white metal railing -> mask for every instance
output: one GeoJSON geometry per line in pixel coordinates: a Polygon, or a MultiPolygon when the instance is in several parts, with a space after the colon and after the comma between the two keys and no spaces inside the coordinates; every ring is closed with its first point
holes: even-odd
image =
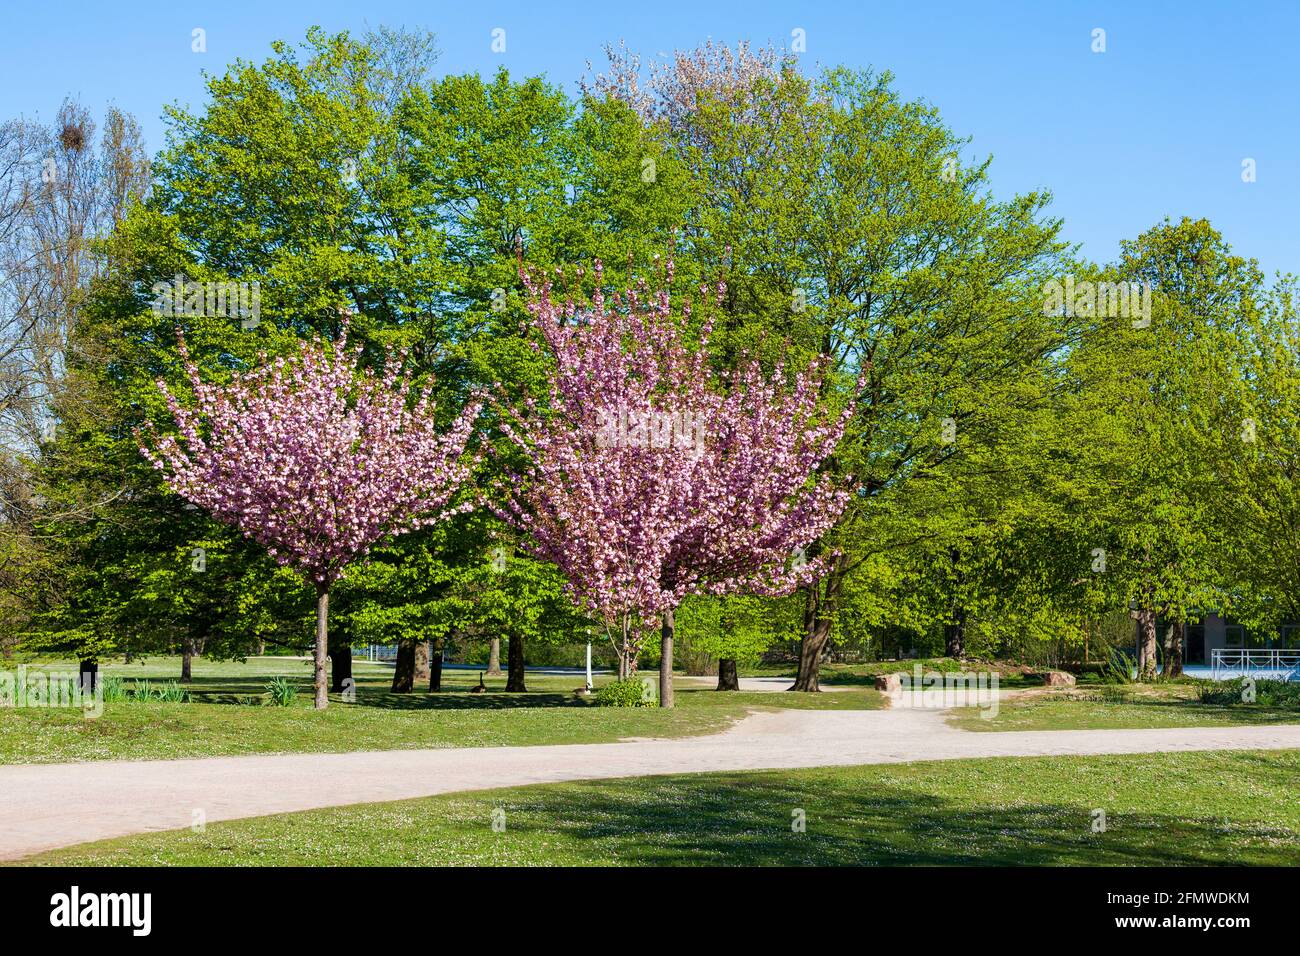
{"type": "Polygon", "coordinates": [[[394,662],[398,655],[398,644],[370,644],[354,650],[354,658],[359,658],[371,662],[394,662]]]}
{"type": "Polygon", "coordinates": [[[1215,649],[1211,652],[1212,676],[1216,681],[1233,677],[1262,676],[1275,677],[1284,680],[1300,679],[1300,649],[1215,649]]]}

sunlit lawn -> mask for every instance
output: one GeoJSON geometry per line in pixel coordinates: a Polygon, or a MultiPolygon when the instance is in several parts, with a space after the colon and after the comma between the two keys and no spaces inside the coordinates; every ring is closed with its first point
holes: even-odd
{"type": "Polygon", "coordinates": [[[1300,854],[1300,751],[1281,751],[968,760],[879,766],[658,777],[528,787],[329,809],[211,824],[201,834],[186,830],[137,836],[55,851],[25,862],[66,865],[628,865],[777,864],[1136,865],[1299,864],[1300,854]],[[492,830],[493,811],[500,809],[505,830],[492,830]],[[791,827],[802,810],[806,833],[791,827]]]}

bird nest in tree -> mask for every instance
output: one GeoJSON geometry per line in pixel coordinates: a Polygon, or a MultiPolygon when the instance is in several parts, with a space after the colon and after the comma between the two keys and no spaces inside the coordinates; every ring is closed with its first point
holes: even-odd
{"type": "Polygon", "coordinates": [[[64,125],[60,133],[60,142],[65,150],[74,151],[81,151],[86,146],[86,136],[84,128],[80,124],[70,123],[64,125]]]}

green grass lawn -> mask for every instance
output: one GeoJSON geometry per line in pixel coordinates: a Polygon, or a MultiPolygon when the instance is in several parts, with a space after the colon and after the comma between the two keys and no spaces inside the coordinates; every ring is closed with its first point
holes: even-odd
{"type": "MultiPolygon", "coordinates": [[[[354,672],[357,683],[356,703],[344,703],[337,695],[321,714],[310,708],[311,662],[281,658],[261,658],[242,663],[195,662],[192,703],[110,702],[97,720],[68,709],[0,708],[0,763],[44,763],[102,759],[158,759],[242,754],[611,742],[630,737],[677,737],[719,732],[751,710],[767,707],[837,709],[881,707],[881,697],[873,691],[815,695],[733,692],[680,688],[675,710],[599,708],[571,696],[584,679],[573,675],[528,675],[528,694],[504,693],[505,677],[487,678],[488,694],[468,693],[479,681],[478,671],[445,671],[442,693],[389,694],[392,668],[358,662],[354,672]],[[275,675],[288,677],[299,689],[299,700],[290,708],[261,705],[266,680],[275,675]]],[[[107,664],[101,672],[132,679],[173,680],[179,673],[178,658],[157,658],[145,664],[107,664]]],[[[75,663],[50,663],[40,669],[75,671],[75,663]]]]}
{"type": "Polygon", "coordinates": [[[678,776],[539,786],[347,807],[210,824],[202,834],[185,830],[136,836],[54,851],[23,862],[55,865],[554,865],[777,864],[884,865],[896,864],[1121,865],[1300,864],[1300,750],[946,761],[900,765],[678,776]],[[806,813],[806,833],[791,832],[795,810],[806,813]],[[1105,810],[1105,832],[1093,832],[1094,810],[1105,810]],[[492,830],[493,811],[504,811],[504,832],[492,830]]]}
{"type": "Polygon", "coordinates": [[[1195,683],[1171,683],[1150,685],[1114,685],[1028,695],[1000,702],[996,716],[986,719],[976,707],[956,710],[949,720],[952,725],[971,731],[993,731],[1096,729],[1126,729],[1230,726],[1251,724],[1300,723],[1300,711],[1253,704],[1212,704],[1198,701],[1195,683]]]}

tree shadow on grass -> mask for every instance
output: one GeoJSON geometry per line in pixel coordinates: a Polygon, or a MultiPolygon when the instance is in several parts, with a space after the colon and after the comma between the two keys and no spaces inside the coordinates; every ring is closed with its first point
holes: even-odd
{"type": "MultiPolygon", "coordinates": [[[[442,691],[432,692],[422,689],[403,694],[392,693],[389,689],[391,678],[386,676],[359,678],[356,683],[356,700],[347,702],[351,706],[394,710],[495,710],[590,706],[567,693],[556,691],[538,691],[522,693],[508,693],[495,687],[482,694],[470,693],[479,678],[476,673],[473,680],[445,682],[442,691]]],[[[217,676],[196,678],[184,686],[193,702],[253,706],[264,704],[269,696],[266,687],[268,677],[234,678],[217,676]]],[[[310,672],[300,676],[285,676],[302,697],[311,697],[313,685],[312,676],[310,672]]],[[[340,694],[330,694],[334,703],[344,703],[340,694]]],[[[161,682],[153,680],[155,688],[161,682]]]]}
{"type": "Polygon", "coordinates": [[[388,710],[498,710],[565,707],[587,707],[591,705],[562,693],[535,692],[519,693],[489,692],[475,695],[466,690],[446,690],[430,693],[395,694],[378,690],[359,690],[356,700],[351,706],[371,707],[388,710]]]}
{"type": "Polygon", "coordinates": [[[873,782],[852,789],[794,786],[774,778],[746,775],[693,780],[686,778],[657,779],[652,785],[587,784],[548,792],[544,800],[503,800],[512,831],[541,837],[558,832],[589,844],[591,863],[619,862],[646,865],[921,865],[1005,866],[1023,865],[1196,866],[1293,861],[1300,848],[1300,834],[1250,821],[1235,822],[1153,813],[1115,813],[1103,833],[1094,833],[1088,808],[1047,803],[1006,806],[976,806],[873,782]],[[806,833],[792,831],[796,810],[806,813],[806,833]]]}

